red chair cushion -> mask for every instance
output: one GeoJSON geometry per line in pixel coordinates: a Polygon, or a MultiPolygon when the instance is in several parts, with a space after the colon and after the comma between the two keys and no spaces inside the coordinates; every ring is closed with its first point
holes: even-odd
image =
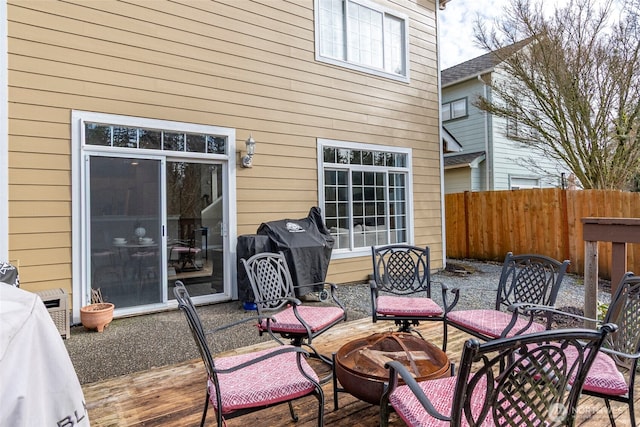
{"type": "Polygon", "coordinates": [[[418,316],[431,317],[440,316],[443,312],[442,308],[430,298],[418,298],[383,295],[378,297],[376,301],[377,307],[376,311],[378,314],[392,316],[418,316]]]}
{"type": "MultiPolygon", "coordinates": [[[[624,376],[620,371],[612,358],[606,353],[599,351],[593,364],[591,367],[583,385],[583,390],[613,396],[625,395],[629,390],[629,386],[626,382],[624,376]]],[[[578,356],[574,348],[564,350],[568,360],[571,362],[578,356]]]]}
{"type": "MultiPolygon", "coordinates": [[[[450,422],[438,420],[429,415],[407,385],[403,385],[396,388],[390,396],[389,401],[397,413],[404,421],[409,426],[434,427],[450,427],[450,422]]],[[[424,393],[431,402],[437,411],[446,416],[450,416],[452,404],[454,400],[454,394],[457,378],[456,376],[421,382],[419,384],[424,393]]],[[[473,395],[471,403],[472,409],[472,413],[476,416],[480,413],[484,399],[484,393],[478,392],[473,395]]],[[[493,420],[490,413],[482,425],[494,426],[493,420]]],[[[468,425],[463,416],[462,425],[468,425]]],[[[484,390],[486,387],[478,387],[478,389],[484,390]]]]}
{"type": "MultiPolygon", "coordinates": [[[[222,413],[227,414],[239,409],[248,408],[286,401],[291,399],[309,394],[315,389],[314,384],[302,375],[297,368],[295,351],[281,354],[230,373],[218,374],[222,401],[222,413]]],[[[252,353],[215,359],[216,369],[227,369],[282,348],[284,346],[274,348],[252,353]]],[[[208,383],[210,394],[210,400],[217,411],[216,391],[211,378],[208,383]]],[[[317,375],[303,357],[302,366],[305,372],[316,381],[319,381],[317,375]]]]}
{"type": "MultiPolygon", "coordinates": [[[[447,318],[451,323],[457,324],[484,335],[494,338],[499,338],[512,319],[512,313],[508,312],[502,312],[495,310],[461,310],[448,313],[447,318]]],[[[524,328],[528,321],[524,319],[518,319],[516,323],[507,336],[509,337],[514,336],[516,332],[524,328]]],[[[534,322],[527,330],[521,333],[530,333],[545,331],[545,326],[534,322]]]]}
{"type": "MultiPolygon", "coordinates": [[[[297,306],[298,313],[310,327],[313,333],[324,328],[343,318],[344,312],[341,308],[337,307],[319,306],[297,306]]],[[[295,315],[292,306],[272,316],[276,321],[270,323],[272,332],[283,333],[306,333],[306,329],[295,315]]],[[[262,331],[267,329],[266,321],[264,319],[260,324],[262,331]]]]}

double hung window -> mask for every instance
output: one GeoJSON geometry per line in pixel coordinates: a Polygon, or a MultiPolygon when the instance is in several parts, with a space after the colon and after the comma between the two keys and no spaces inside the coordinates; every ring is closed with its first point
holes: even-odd
{"type": "Polygon", "coordinates": [[[324,207],[325,222],[335,240],[334,253],[339,254],[362,252],[374,245],[394,243],[408,243],[410,239],[410,183],[409,176],[410,152],[406,149],[342,143],[337,141],[320,140],[319,151],[321,162],[321,200],[324,207]]]}
{"type": "Polygon", "coordinates": [[[468,115],[467,106],[467,98],[457,100],[453,101],[442,104],[441,110],[442,116],[442,122],[446,121],[464,117],[468,115]]]}
{"type": "Polygon", "coordinates": [[[408,68],[407,41],[408,21],[406,17],[365,0],[316,0],[316,59],[322,61],[406,81],[408,80],[408,68]]]}

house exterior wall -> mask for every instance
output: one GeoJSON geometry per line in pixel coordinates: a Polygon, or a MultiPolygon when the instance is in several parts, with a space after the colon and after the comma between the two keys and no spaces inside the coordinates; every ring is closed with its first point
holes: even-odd
{"type": "MultiPolygon", "coordinates": [[[[467,188],[461,190],[460,181],[454,178],[453,174],[445,173],[445,193],[464,191],[504,190],[513,188],[512,182],[517,179],[538,180],[541,187],[559,187],[561,173],[567,170],[541,152],[507,137],[506,119],[488,115],[473,105],[475,101],[481,95],[491,98],[492,91],[474,76],[469,79],[442,89],[442,103],[467,97],[468,101],[468,116],[444,122],[443,126],[460,142],[464,152],[486,151],[486,159],[477,169],[470,171],[471,177],[467,188]],[[532,162],[537,166],[533,168],[524,164],[532,162]]],[[[506,77],[499,70],[483,76],[483,78],[501,79],[506,77]]]]}
{"type": "MultiPolygon", "coordinates": [[[[8,38],[8,110],[9,258],[19,260],[22,287],[31,290],[58,288],[72,291],[72,221],[71,111],[78,110],[236,128],[237,146],[244,150],[244,140],[251,134],[258,143],[252,169],[238,169],[236,190],[237,234],[252,234],[263,221],[306,217],[310,207],[318,204],[317,138],[412,148],[414,244],[431,246],[433,269],[443,265],[438,115],[439,110],[436,50],[436,2],[379,2],[409,17],[410,83],[397,81],[314,61],[314,2],[310,0],[257,2],[247,0],[192,2],[44,1],[8,0],[7,4],[8,38]]],[[[370,257],[332,260],[327,279],[341,283],[364,280],[370,272],[370,257]]]]}
{"type": "Polygon", "coordinates": [[[454,169],[445,170],[444,178],[445,180],[445,194],[456,193],[468,191],[473,188],[472,173],[473,169],[467,168],[456,168],[454,169]]]}
{"type": "MultiPolygon", "coordinates": [[[[468,116],[447,121],[443,124],[460,143],[463,147],[463,152],[490,151],[488,144],[491,140],[490,128],[491,124],[490,117],[487,122],[487,115],[474,105],[478,97],[484,93],[484,86],[478,79],[471,79],[442,89],[442,102],[445,103],[466,97],[468,116]]],[[[488,155],[486,160],[481,163],[480,167],[466,170],[468,177],[465,184],[459,179],[460,172],[451,173],[451,171],[445,171],[445,194],[466,191],[480,191],[487,190],[486,166],[491,160],[488,155]]]]}
{"type": "MultiPolygon", "coordinates": [[[[493,130],[492,134],[493,152],[493,176],[494,190],[512,189],[512,180],[519,178],[539,180],[540,187],[559,187],[561,171],[567,171],[555,161],[549,158],[541,151],[511,139],[507,135],[507,119],[499,117],[492,117],[493,130]]],[[[508,77],[498,67],[491,77],[499,83],[508,77]]]]}
{"type": "Polygon", "coordinates": [[[442,123],[447,129],[463,146],[464,152],[484,151],[486,149],[485,144],[486,139],[484,131],[485,123],[485,114],[474,105],[476,100],[483,92],[483,84],[476,79],[471,79],[459,84],[442,89],[442,102],[445,103],[459,99],[466,98],[467,102],[468,115],[462,118],[450,120],[442,123]]]}

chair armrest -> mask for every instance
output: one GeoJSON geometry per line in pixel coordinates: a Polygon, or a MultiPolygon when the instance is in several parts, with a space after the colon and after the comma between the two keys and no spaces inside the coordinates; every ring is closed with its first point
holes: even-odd
{"type": "Polygon", "coordinates": [[[533,316],[538,315],[545,314],[549,316],[557,315],[584,321],[593,322],[597,325],[601,325],[603,321],[572,313],[566,312],[558,309],[554,306],[550,306],[538,304],[524,303],[513,303],[506,309],[513,312],[514,316],[521,315],[528,315],[533,318],[533,316]]]}
{"type": "Polygon", "coordinates": [[[242,324],[251,321],[257,321],[258,323],[264,320],[269,320],[275,322],[274,318],[266,316],[249,316],[251,317],[244,318],[240,320],[236,321],[205,331],[206,335],[214,334],[217,332],[225,330],[242,324]]]}
{"type": "Polygon", "coordinates": [[[369,281],[369,282],[371,298],[371,312],[375,322],[375,318],[377,309],[377,301],[376,301],[378,294],[377,284],[374,279],[369,281]]]}
{"type": "Polygon", "coordinates": [[[337,296],[337,292],[338,288],[337,284],[333,282],[316,282],[314,283],[294,286],[294,289],[306,287],[310,287],[322,285],[323,290],[329,289],[329,295],[333,302],[337,305],[345,312],[345,308],[337,296]]]}
{"type": "Polygon", "coordinates": [[[302,303],[300,299],[292,297],[279,297],[281,298],[276,298],[260,300],[254,300],[255,304],[274,302],[278,301],[282,301],[284,300],[295,306],[301,305],[302,303]]]}
{"type": "Polygon", "coordinates": [[[555,314],[578,319],[598,322],[593,319],[559,310],[553,306],[549,306],[545,305],[528,303],[515,303],[507,307],[507,311],[513,312],[512,318],[508,326],[502,332],[501,337],[505,337],[513,328],[520,317],[528,317],[528,323],[514,334],[524,333],[533,323],[536,315],[545,315],[547,318],[547,322],[546,329],[551,329],[552,322],[554,313],[555,314]]]}
{"type": "Polygon", "coordinates": [[[455,288],[449,289],[448,287],[445,289],[443,289],[443,300],[445,312],[444,314],[445,318],[447,314],[452,311],[454,307],[458,304],[460,296],[460,290],[459,288],[455,288]],[[445,293],[450,293],[454,295],[453,301],[449,304],[447,304],[445,293]]]}
{"type": "Polygon", "coordinates": [[[214,367],[214,372],[222,374],[229,373],[233,372],[252,365],[272,358],[281,354],[294,352],[308,357],[309,353],[303,349],[299,347],[289,346],[279,346],[275,351],[271,352],[234,366],[230,368],[222,369],[218,369],[214,367]]]}
{"type": "Polygon", "coordinates": [[[445,307],[445,314],[447,311],[447,297],[448,285],[442,282],[436,282],[432,281],[430,284],[431,286],[435,285],[439,285],[441,289],[441,293],[443,304],[444,309],[445,307]]]}
{"type": "Polygon", "coordinates": [[[399,361],[390,361],[385,364],[385,368],[389,369],[389,381],[386,389],[383,394],[387,398],[397,386],[398,375],[411,390],[425,410],[433,417],[439,420],[446,421],[450,421],[450,417],[444,415],[437,411],[431,402],[423,392],[418,383],[410,372],[399,361]]]}

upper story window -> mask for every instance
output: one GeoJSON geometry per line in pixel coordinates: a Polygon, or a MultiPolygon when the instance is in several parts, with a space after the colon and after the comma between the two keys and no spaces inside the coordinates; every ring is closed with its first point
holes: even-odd
{"type": "Polygon", "coordinates": [[[316,59],[322,61],[388,77],[408,81],[408,18],[365,0],[316,0],[315,9],[316,35],[316,59]]]}
{"type": "Polygon", "coordinates": [[[411,185],[410,176],[410,150],[393,147],[374,146],[330,140],[318,140],[320,198],[326,224],[335,240],[333,251],[335,257],[361,256],[367,253],[372,245],[381,245],[391,243],[408,243],[410,239],[411,224],[412,220],[410,204],[411,185]]]}
{"type": "Polygon", "coordinates": [[[442,121],[446,121],[459,118],[464,117],[468,115],[467,106],[467,98],[457,100],[453,101],[442,104],[441,110],[442,116],[442,121]]]}

